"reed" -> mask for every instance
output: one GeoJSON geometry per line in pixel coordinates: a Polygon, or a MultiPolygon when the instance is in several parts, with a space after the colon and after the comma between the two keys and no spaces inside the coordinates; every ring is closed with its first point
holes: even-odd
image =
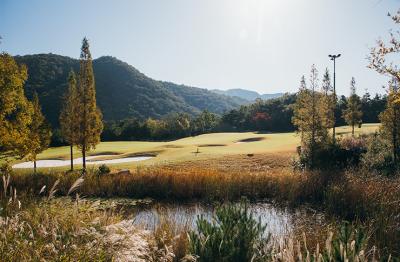
{"type": "MultiPolygon", "coordinates": [[[[74,192],[87,197],[119,197],[142,198],[148,197],[161,200],[178,201],[196,200],[201,201],[234,201],[246,196],[249,200],[272,199],[279,203],[294,205],[311,204],[315,207],[338,219],[358,222],[368,227],[371,234],[371,240],[383,253],[396,255],[400,255],[400,228],[398,224],[398,218],[400,214],[400,194],[399,179],[371,175],[362,170],[350,170],[343,172],[314,171],[310,172],[294,172],[288,168],[280,167],[267,169],[255,168],[245,170],[233,167],[229,168],[225,166],[219,169],[217,165],[212,164],[213,168],[189,164],[184,166],[157,166],[137,169],[130,172],[113,173],[105,175],[99,175],[94,172],[89,172],[74,192]]],[[[80,177],[80,173],[39,173],[35,175],[23,174],[14,174],[8,182],[11,186],[21,192],[25,191],[35,193],[40,192],[44,185],[51,189],[54,183],[58,180],[56,196],[67,195],[74,183],[80,177]]]]}

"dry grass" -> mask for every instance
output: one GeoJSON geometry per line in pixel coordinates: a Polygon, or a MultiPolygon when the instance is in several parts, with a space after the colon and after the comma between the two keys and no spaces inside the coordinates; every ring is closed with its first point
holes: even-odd
{"type": "MultiPolygon", "coordinates": [[[[127,197],[140,198],[149,197],[157,199],[181,200],[234,200],[245,196],[251,199],[258,199],[276,197],[280,192],[289,190],[294,186],[287,186],[301,178],[292,173],[287,166],[289,156],[264,158],[259,155],[252,157],[242,156],[241,162],[235,157],[225,158],[224,160],[194,161],[185,165],[159,166],[137,169],[130,172],[117,172],[107,175],[99,176],[90,171],[79,191],[83,196],[110,197],[127,197]]],[[[59,194],[65,195],[72,184],[79,177],[79,173],[54,173],[30,175],[18,173],[12,177],[12,184],[19,190],[28,189],[38,193],[43,185],[52,185],[56,180],[60,179],[59,194]]]]}
{"type": "MultiPolygon", "coordinates": [[[[237,200],[244,196],[251,200],[268,198],[291,205],[310,204],[332,216],[361,223],[370,229],[372,242],[378,246],[383,253],[400,254],[400,226],[398,220],[400,213],[400,195],[399,180],[367,176],[357,171],[349,171],[345,173],[314,172],[296,173],[290,169],[291,153],[277,155],[273,154],[265,155],[257,154],[251,157],[244,155],[188,162],[180,164],[139,168],[130,172],[115,173],[99,176],[89,172],[78,191],[82,195],[86,196],[107,197],[124,197],[141,198],[150,197],[154,199],[184,201],[191,200],[210,201],[237,200]]],[[[60,180],[57,195],[66,195],[69,189],[79,176],[79,173],[57,173],[30,175],[18,173],[13,176],[10,183],[20,191],[27,190],[37,194],[43,186],[51,187],[58,178],[60,180]]],[[[319,240],[311,240],[317,244],[319,240]]]]}
{"type": "Polygon", "coordinates": [[[13,215],[1,218],[0,223],[0,256],[2,261],[31,261],[37,259],[45,260],[78,261],[108,261],[112,259],[113,253],[113,247],[101,240],[104,233],[103,226],[114,223],[118,220],[118,216],[116,216],[95,210],[91,205],[82,203],[78,204],[74,201],[63,199],[64,200],[57,199],[55,200],[36,202],[38,203],[23,201],[27,206],[13,215]]]}

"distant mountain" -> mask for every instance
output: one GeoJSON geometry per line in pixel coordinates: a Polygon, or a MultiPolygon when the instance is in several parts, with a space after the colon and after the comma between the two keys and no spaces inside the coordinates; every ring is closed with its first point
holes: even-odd
{"type": "Polygon", "coordinates": [[[276,98],[280,97],[284,95],[284,93],[263,94],[259,94],[259,93],[254,91],[243,89],[238,89],[220,90],[216,89],[212,91],[218,94],[224,95],[232,97],[236,97],[247,100],[248,101],[253,101],[259,98],[266,100],[269,99],[276,98]]]}
{"type": "MultiPolygon", "coordinates": [[[[105,56],[94,60],[93,65],[95,77],[97,102],[102,111],[105,120],[118,120],[131,117],[144,118],[159,118],[174,112],[183,112],[194,115],[205,109],[215,113],[220,113],[237,107],[245,101],[240,99],[218,94],[205,89],[154,80],[148,77],[130,65],[110,56],[105,56]]],[[[70,70],[79,71],[79,60],[64,56],[52,54],[37,54],[38,55],[15,56],[16,61],[27,66],[29,76],[25,86],[26,94],[31,97],[34,91],[38,93],[43,112],[53,126],[59,126],[58,119],[67,85],[67,78],[70,70]]]]}

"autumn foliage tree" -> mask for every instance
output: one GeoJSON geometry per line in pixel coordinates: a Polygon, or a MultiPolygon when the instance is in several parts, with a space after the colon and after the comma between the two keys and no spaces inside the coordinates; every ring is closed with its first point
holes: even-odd
{"type": "Polygon", "coordinates": [[[41,111],[41,107],[39,101],[37,93],[34,93],[32,104],[33,111],[31,124],[29,126],[28,140],[26,142],[26,155],[29,160],[33,161],[34,165],[34,172],[35,174],[37,169],[36,165],[37,155],[42,152],[49,147],[50,142],[52,133],[51,134],[51,129],[41,111]]]}
{"type": "Polygon", "coordinates": [[[25,96],[24,91],[24,84],[27,79],[27,70],[25,66],[17,64],[12,56],[3,52],[0,56],[0,157],[4,158],[11,157],[17,157],[21,158],[25,157],[28,150],[27,142],[29,138],[29,127],[32,122],[32,106],[25,96]]]}
{"type": "Polygon", "coordinates": [[[64,96],[64,103],[63,108],[60,115],[60,125],[62,134],[65,140],[70,146],[70,152],[71,170],[73,170],[73,146],[78,143],[79,125],[79,119],[78,108],[80,104],[79,99],[77,87],[77,83],[75,73],[71,71],[68,78],[68,88],[66,93],[64,96]]]}
{"type": "Polygon", "coordinates": [[[266,112],[256,112],[252,118],[252,122],[253,121],[255,125],[258,130],[266,130],[265,126],[271,118],[266,112]]]}
{"type": "Polygon", "coordinates": [[[400,92],[395,80],[389,81],[389,88],[388,92],[387,105],[385,111],[380,114],[380,119],[382,124],[381,129],[384,138],[388,141],[390,141],[392,152],[393,163],[399,163],[400,159],[400,92]]]}
{"type": "Polygon", "coordinates": [[[78,89],[77,113],[78,115],[79,130],[76,142],[78,147],[82,151],[83,165],[83,170],[86,171],[86,152],[94,148],[100,141],[100,136],[103,129],[102,116],[101,112],[96,103],[96,97],[95,84],[91,54],[89,48],[89,41],[85,38],[83,38],[80,57],[80,65],[78,89]]]}
{"type": "MultiPolygon", "coordinates": [[[[400,96],[398,88],[398,83],[400,83],[400,69],[393,61],[388,59],[398,56],[400,52],[400,31],[390,32],[390,39],[387,43],[383,39],[378,40],[376,47],[372,48],[369,58],[370,62],[369,67],[375,70],[380,74],[389,76],[392,80],[389,84],[387,104],[386,109],[380,116],[382,124],[381,130],[384,138],[389,142],[392,149],[392,158],[394,164],[399,165],[400,145],[400,96]]],[[[400,25],[400,8],[395,15],[389,15],[396,25],[400,25]]]]}
{"type": "Polygon", "coordinates": [[[361,100],[360,98],[356,93],[355,81],[354,76],[351,80],[350,85],[350,95],[348,99],[347,100],[347,104],[346,108],[343,112],[343,117],[347,124],[352,127],[352,134],[354,137],[354,130],[355,126],[361,124],[362,116],[363,115],[361,109],[361,100]]]}

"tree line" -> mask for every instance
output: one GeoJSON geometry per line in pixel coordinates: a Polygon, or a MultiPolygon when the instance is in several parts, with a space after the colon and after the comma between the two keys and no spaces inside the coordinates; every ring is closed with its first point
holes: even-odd
{"type": "MultiPolygon", "coordinates": [[[[185,113],[174,113],[160,119],[148,118],[149,119],[130,118],[122,120],[112,121],[104,121],[104,129],[101,135],[101,141],[124,141],[143,140],[157,141],[170,140],[190,136],[214,132],[242,132],[247,131],[270,132],[291,132],[296,130],[296,126],[292,122],[296,105],[296,101],[301,92],[294,94],[287,94],[282,97],[268,100],[264,100],[258,99],[255,103],[241,106],[237,109],[229,110],[221,115],[215,114],[205,110],[196,116],[192,116],[185,113]]],[[[353,126],[349,120],[350,115],[347,114],[349,105],[353,106],[356,101],[362,114],[361,118],[354,122],[354,128],[358,127],[361,123],[375,123],[379,122],[379,114],[385,109],[387,96],[376,94],[373,98],[369,93],[365,93],[361,98],[354,93],[348,97],[342,96],[338,99],[336,105],[328,113],[332,114],[330,122],[334,116],[337,127],[349,124],[353,126]]],[[[61,133],[56,130],[53,142],[53,146],[65,145],[61,133]]],[[[323,105],[330,105],[324,102],[323,105]]],[[[326,108],[322,110],[327,110],[330,108],[326,108]]]]}

